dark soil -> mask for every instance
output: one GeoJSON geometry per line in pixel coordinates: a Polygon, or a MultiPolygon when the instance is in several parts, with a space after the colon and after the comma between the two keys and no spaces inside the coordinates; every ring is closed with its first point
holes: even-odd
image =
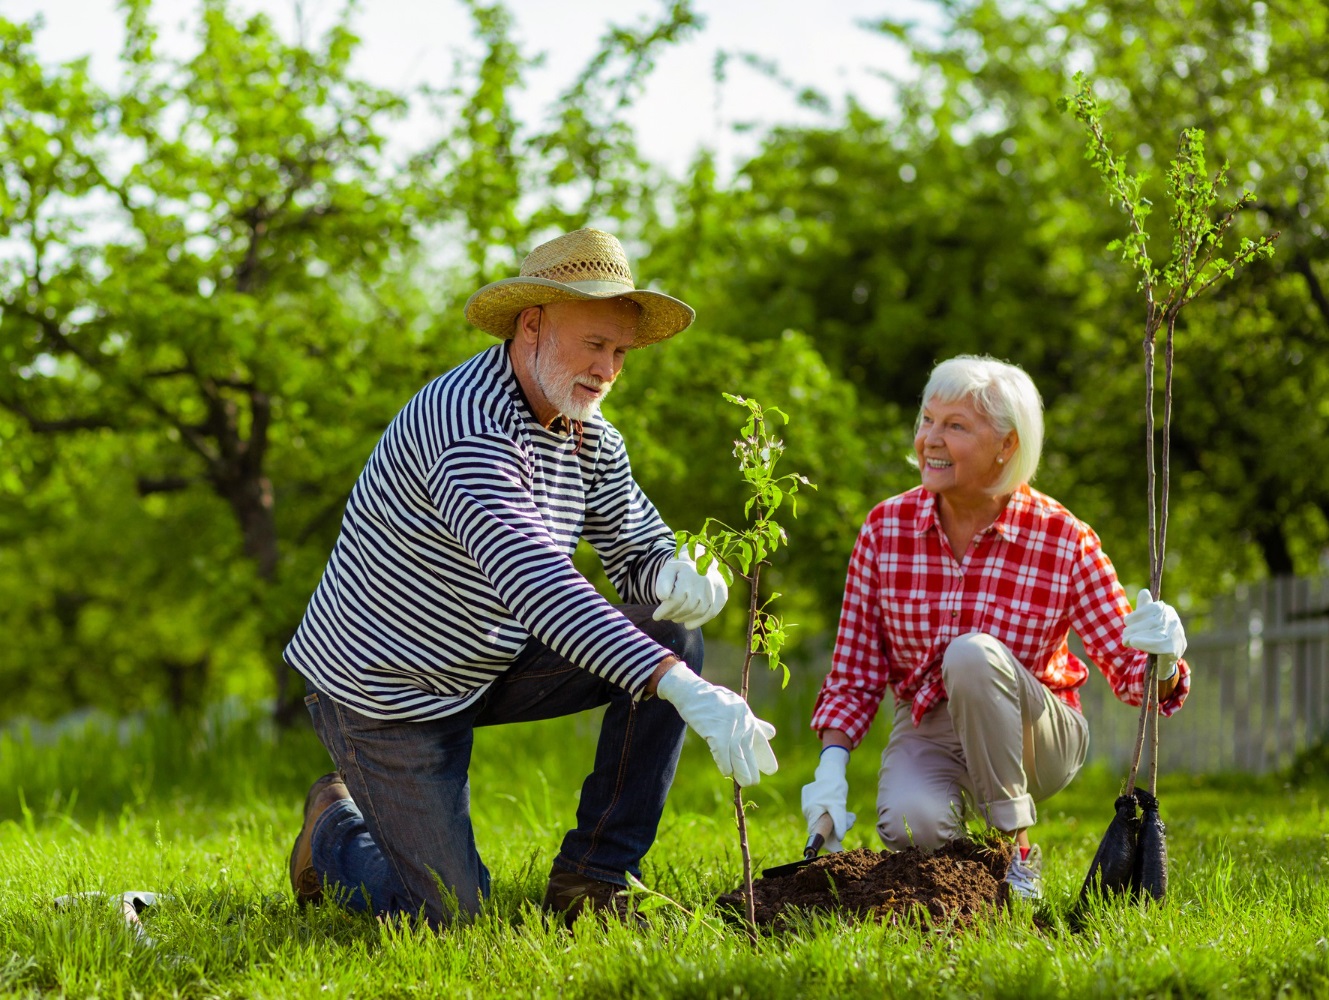
{"type": "MultiPolygon", "coordinates": [[[[753,887],[757,925],[778,928],[796,913],[831,912],[882,922],[918,922],[930,926],[966,926],[1005,903],[1006,885],[1003,881],[1012,853],[1007,845],[985,845],[962,839],[930,853],[913,847],[899,852],[875,852],[864,848],[822,856],[790,875],[755,879],[753,887]]],[[[743,890],[722,895],[718,902],[741,913],[745,910],[743,890]]]]}

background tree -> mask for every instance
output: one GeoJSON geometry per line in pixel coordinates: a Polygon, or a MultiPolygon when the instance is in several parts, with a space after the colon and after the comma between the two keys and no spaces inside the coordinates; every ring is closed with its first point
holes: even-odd
{"type": "MultiPolygon", "coordinates": [[[[480,54],[459,59],[451,86],[426,94],[392,95],[353,78],[351,16],[311,43],[281,38],[264,17],[242,18],[219,0],[201,4],[196,54],[178,62],[157,53],[146,2],[134,0],[120,81],[108,92],[92,84],[82,63],[44,67],[31,47],[32,26],[0,22],[0,629],[14,638],[0,659],[6,711],[55,712],[77,703],[129,709],[167,698],[183,706],[223,693],[272,694],[280,650],[322,570],[352,481],[388,419],[423,382],[492,341],[465,325],[459,306],[479,283],[513,271],[526,251],[556,230],[589,223],[612,229],[627,241],[639,281],[682,294],[700,313],[688,334],[632,358],[606,412],[626,432],[636,473],[671,524],[738,515],[734,499],[694,456],[727,453],[721,390],[788,401],[801,415],[787,437],[789,462],[822,486],[818,503],[790,527],[790,558],[765,576],[816,645],[834,624],[852,539],[871,504],[918,481],[907,460],[918,393],[933,362],[966,350],[994,353],[1029,369],[1047,400],[1048,442],[1038,483],[1098,529],[1128,583],[1145,581],[1143,428],[1132,336],[1140,321],[1133,281],[1100,253],[1119,223],[1056,100],[1070,88],[1070,68],[1090,70],[1120,125],[1117,140],[1152,176],[1144,194],[1162,200],[1161,161],[1182,126],[1203,127],[1211,155],[1261,191],[1252,227],[1283,232],[1279,256],[1187,314],[1177,336],[1188,365],[1177,375],[1169,578],[1184,609],[1255,575],[1315,569],[1329,541],[1325,478],[1329,317],[1324,220],[1329,146],[1326,11],[1274,2],[1235,8],[1214,1],[942,4],[941,30],[884,22],[876,27],[908,42],[918,72],[898,82],[899,108],[878,117],[853,102],[819,128],[777,129],[731,179],[704,153],[676,180],[640,158],[623,115],[662,52],[697,28],[690,3],[663,3],[654,19],[609,30],[583,73],[533,122],[520,121],[510,102],[534,59],[512,41],[512,18],[501,4],[469,3],[480,54]],[[412,145],[388,137],[413,107],[412,145]]],[[[740,638],[739,615],[726,612],[719,634],[740,638]]]]}
{"type": "Polygon", "coordinates": [[[1326,241],[1322,223],[1329,130],[1320,111],[1329,95],[1324,75],[1307,71],[1329,56],[1325,10],[1277,2],[1237,7],[1210,1],[1157,4],[1114,0],[1104,4],[959,5],[945,37],[917,49],[929,72],[918,101],[940,120],[985,124],[974,141],[999,140],[1011,173],[1037,185],[1026,193],[1036,215],[1025,231],[1048,247],[1056,274],[1070,276],[1074,378],[1043,383],[1054,409],[1050,479],[1088,500],[1075,505],[1129,554],[1129,566],[1143,565],[1130,525],[1144,522],[1136,502],[1143,473],[1133,458],[1141,431],[1132,399],[1130,347],[1115,333],[1139,324],[1129,286],[1081,256],[1110,231],[1106,205],[1055,113],[1056,93],[1066,91],[1070,66],[1088,69],[1114,108],[1118,146],[1133,151],[1151,175],[1144,194],[1162,204],[1165,164],[1173,136],[1189,125],[1204,129],[1213,161],[1227,161],[1262,192],[1243,235],[1281,229],[1280,254],[1187,315],[1178,337],[1188,368],[1178,374],[1173,446],[1179,497],[1175,560],[1181,586],[1200,597],[1253,575],[1312,571],[1328,539],[1323,479],[1297,470],[1327,459],[1322,409],[1311,402],[1326,375],[1326,241]]]}
{"type": "Polygon", "coordinates": [[[14,709],[50,711],[61,702],[40,693],[64,689],[70,700],[126,709],[153,702],[166,690],[179,707],[228,690],[262,690],[273,667],[283,711],[299,705],[279,658],[331,546],[349,488],[387,420],[425,380],[493,341],[467,327],[451,306],[529,243],[538,226],[564,221],[548,207],[580,199],[582,216],[621,214],[638,160],[618,155],[625,140],[596,102],[605,78],[628,98],[657,49],[690,25],[688,5],[672,4],[653,27],[612,32],[577,86],[555,103],[553,126],[538,136],[520,136],[506,101],[527,62],[509,39],[510,19],[501,6],[469,5],[485,51],[476,67],[461,65],[456,88],[432,96],[442,141],[403,160],[388,153],[388,130],[409,111],[408,100],[351,77],[350,8],[316,44],[283,40],[264,16],[241,19],[221,0],[201,3],[197,54],[180,62],[158,55],[146,0],[126,4],[127,34],[119,86],[107,93],[89,81],[85,62],[43,67],[32,50],[33,26],[0,21],[0,97],[7,112],[0,134],[0,412],[5,412],[8,547],[0,555],[0,574],[16,593],[1,612],[23,651],[0,666],[14,709]],[[450,266],[427,253],[446,234],[467,250],[467,264],[450,266]],[[602,162],[589,192],[575,168],[602,162]],[[537,207],[519,217],[517,204],[534,190],[537,207]]]}
{"type": "MultiPolygon", "coordinates": [[[[0,382],[0,404],[37,435],[82,432],[86,437],[62,452],[61,486],[85,493],[69,515],[99,539],[103,552],[70,601],[95,600],[96,592],[133,594],[138,573],[184,589],[174,610],[208,635],[192,604],[200,601],[224,619],[243,621],[257,652],[276,665],[294,610],[295,595],[277,586],[287,562],[282,539],[313,531],[329,514],[327,493],[364,451],[363,424],[385,420],[400,401],[399,392],[375,390],[418,351],[428,316],[400,285],[398,259],[411,251],[423,192],[384,168],[382,126],[405,108],[400,98],[346,78],[354,38],[341,23],[314,50],[284,43],[261,16],[239,24],[220,2],[203,5],[199,54],[181,64],[155,57],[146,3],[128,4],[124,88],[112,95],[95,89],[80,62],[48,73],[32,58],[30,27],[4,25],[6,127],[0,135],[4,188],[1,226],[11,245],[0,281],[0,334],[8,361],[0,382]],[[126,486],[145,498],[179,491],[180,503],[140,507],[158,522],[144,535],[122,502],[126,486]],[[229,532],[199,509],[200,493],[225,505],[229,532]],[[113,508],[127,515],[128,535],[114,532],[101,520],[113,508]],[[145,544],[152,555],[140,563],[128,547],[145,544]],[[282,469],[282,506],[271,470],[282,469]],[[174,521],[168,540],[155,532],[174,521]]],[[[134,645],[143,653],[181,644],[176,628],[134,645]]],[[[154,630],[137,614],[130,631],[154,630]]],[[[187,655],[199,671],[209,657],[187,655]]]]}
{"type": "MultiPolygon", "coordinates": [[[[1315,212],[1323,204],[1329,133],[1320,111],[1329,97],[1323,77],[1306,70],[1325,61],[1324,13],[1272,3],[1238,11],[1213,2],[1159,5],[1116,0],[1105,5],[947,3],[941,33],[884,21],[878,29],[910,41],[919,76],[900,84],[900,110],[880,119],[851,104],[842,121],[824,128],[778,130],[725,190],[706,183],[706,163],[695,168],[675,228],[656,242],[656,254],[673,253],[710,324],[744,343],[771,340],[789,326],[803,331],[858,400],[869,451],[886,444],[873,469],[837,461],[837,478],[860,482],[864,499],[879,499],[916,480],[900,458],[921,385],[934,361],[965,351],[993,353],[1028,369],[1046,398],[1049,438],[1037,485],[1062,499],[1099,530],[1127,580],[1145,581],[1143,425],[1130,331],[1140,325],[1133,282],[1096,252],[1115,235],[1117,221],[1055,100],[1070,87],[1070,66],[1089,67],[1113,107],[1121,142],[1150,174],[1145,196],[1161,201],[1164,181],[1151,144],[1168,151],[1178,131],[1193,123],[1207,132],[1213,157],[1259,186],[1263,198],[1247,223],[1253,232],[1281,228],[1290,252],[1194,309],[1177,334],[1189,364],[1178,380],[1174,449],[1176,495],[1170,568],[1182,607],[1202,608],[1208,596],[1258,574],[1313,571],[1328,540],[1322,478],[1305,473],[1328,455],[1317,389],[1325,376],[1325,232],[1315,212]]],[[[842,564],[852,540],[846,527],[833,545],[842,564]]]]}

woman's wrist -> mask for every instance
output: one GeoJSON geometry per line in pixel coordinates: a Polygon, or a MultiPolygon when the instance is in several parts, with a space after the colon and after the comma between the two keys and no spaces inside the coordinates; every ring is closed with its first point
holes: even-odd
{"type": "Polygon", "coordinates": [[[846,753],[852,750],[852,742],[847,733],[836,729],[826,729],[821,731],[822,752],[833,747],[845,749],[846,753]]]}

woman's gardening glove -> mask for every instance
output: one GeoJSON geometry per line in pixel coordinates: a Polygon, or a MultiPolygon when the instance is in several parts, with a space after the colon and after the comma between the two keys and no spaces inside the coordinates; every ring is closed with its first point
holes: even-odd
{"type": "Polygon", "coordinates": [[[849,750],[838,745],[823,748],[812,782],[802,787],[802,811],[807,823],[810,838],[821,815],[830,815],[835,830],[825,843],[825,849],[830,852],[842,851],[842,838],[853,825],[857,815],[847,812],[848,785],[846,774],[849,750]]]}
{"type": "MultiPolygon", "coordinates": [[[[666,561],[659,574],[656,583],[656,596],[661,603],[653,615],[654,620],[666,619],[682,623],[688,629],[698,628],[715,617],[727,601],[728,588],[719,570],[719,562],[713,559],[704,574],[698,571],[695,561],[686,551],[666,561]]],[[[700,555],[702,550],[698,547],[695,551],[700,555]]]]}
{"type": "Polygon", "coordinates": [[[1162,600],[1154,601],[1149,589],[1141,589],[1137,598],[1137,607],[1125,617],[1123,640],[1126,645],[1158,656],[1158,681],[1169,681],[1177,673],[1177,663],[1184,654],[1187,645],[1183,626],[1175,610],[1162,600]]]}
{"type": "Polygon", "coordinates": [[[655,695],[673,704],[686,724],[706,741],[723,776],[731,776],[741,786],[755,785],[763,774],[776,773],[778,763],[768,741],[776,732],[774,726],[757,718],[740,695],[704,680],[683,663],[676,663],[658,682],[655,695]]]}

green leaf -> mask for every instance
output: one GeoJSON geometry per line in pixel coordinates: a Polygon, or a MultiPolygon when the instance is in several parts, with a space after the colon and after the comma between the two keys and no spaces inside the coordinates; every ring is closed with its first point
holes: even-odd
{"type": "Polygon", "coordinates": [[[737,555],[740,570],[745,576],[749,574],[753,559],[753,550],[750,544],[745,541],[739,543],[737,555]]]}

